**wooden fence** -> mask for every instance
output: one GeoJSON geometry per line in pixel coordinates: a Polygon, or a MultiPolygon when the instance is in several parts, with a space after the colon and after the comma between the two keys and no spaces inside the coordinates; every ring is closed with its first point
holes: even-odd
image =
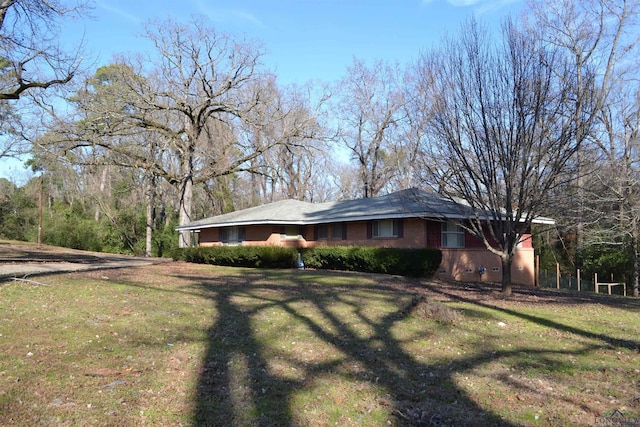
{"type": "Polygon", "coordinates": [[[550,271],[537,269],[536,285],[542,288],[549,288],[564,289],[581,292],[591,292],[600,293],[604,292],[612,296],[614,289],[622,288],[621,293],[616,293],[626,296],[626,283],[614,281],[613,274],[609,282],[600,282],[596,273],[592,279],[582,277],[581,270],[577,268],[575,276],[568,274],[561,274],[559,264],[556,264],[556,271],[550,271]]]}

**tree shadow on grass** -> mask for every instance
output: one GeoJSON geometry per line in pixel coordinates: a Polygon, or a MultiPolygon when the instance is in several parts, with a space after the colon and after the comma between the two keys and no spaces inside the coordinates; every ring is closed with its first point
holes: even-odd
{"type": "Polygon", "coordinates": [[[260,343],[255,339],[252,324],[252,313],[247,311],[240,305],[233,302],[233,295],[240,290],[232,286],[218,286],[210,284],[202,284],[214,301],[219,317],[209,331],[209,340],[200,375],[197,393],[198,397],[196,412],[193,417],[197,425],[219,426],[250,425],[289,425],[293,423],[287,404],[288,398],[297,388],[302,386],[301,382],[288,379],[271,374],[260,343]]]}
{"type": "MultiPolygon", "coordinates": [[[[407,307],[415,292],[421,289],[464,301],[459,293],[448,295],[447,288],[385,276],[353,275],[325,272],[238,270],[228,274],[190,271],[173,277],[189,283],[178,288],[160,288],[132,283],[131,285],[206,298],[211,301],[216,313],[208,330],[205,350],[199,373],[192,420],[195,425],[220,426],[363,425],[435,425],[515,426],[490,409],[496,402],[489,404],[463,384],[466,375],[477,377],[489,367],[487,392],[495,386],[512,393],[535,394],[536,382],[512,373],[518,371],[527,372],[529,360],[541,367],[552,366],[559,359],[586,354],[615,345],[632,348],[638,343],[632,340],[612,341],[606,337],[575,329],[541,317],[526,315],[515,310],[501,309],[506,313],[560,331],[577,333],[600,342],[573,346],[572,350],[554,350],[524,345],[519,348],[505,348],[497,336],[480,336],[480,342],[469,342],[469,354],[445,357],[437,351],[430,352],[432,361],[406,346],[409,341],[427,342],[433,336],[442,337],[442,325],[426,320],[423,330],[410,336],[397,336],[398,329],[415,320],[407,307]],[[306,344],[332,354],[306,359],[306,353],[287,346],[293,337],[301,345],[306,344]],[[300,398],[316,394],[310,402],[300,398]],[[334,399],[341,392],[346,400],[334,399]],[[524,351],[532,358],[521,357],[524,351]]],[[[593,409],[566,395],[552,398],[562,400],[564,405],[589,414],[593,409]]],[[[477,298],[466,301],[482,309],[502,310],[486,301],[477,298]]],[[[464,320],[486,322],[485,310],[468,315],[465,307],[464,320]]],[[[519,402],[503,402],[501,413],[519,402]]]]}
{"type": "MultiPolygon", "coordinates": [[[[379,391],[376,400],[354,414],[354,408],[336,404],[332,412],[334,418],[314,421],[317,425],[339,424],[345,425],[378,425],[370,418],[373,406],[381,408],[393,425],[467,425],[506,426],[513,425],[481,405],[458,384],[455,376],[493,361],[518,355],[523,349],[495,351],[495,347],[473,352],[472,356],[452,358],[448,362],[421,360],[406,350],[403,342],[395,337],[394,328],[410,314],[405,306],[407,302],[398,288],[370,280],[344,285],[326,285],[314,283],[314,276],[305,272],[258,272],[245,275],[210,278],[191,275],[179,277],[193,282],[194,290],[211,299],[217,310],[217,318],[208,332],[209,339],[199,378],[194,424],[211,426],[272,425],[287,426],[309,423],[309,415],[300,414],[306,409],[293,402],[300,393],[313,393],[319,379],[333,376],[350,384],[365,383],[379,391]],[[317,345],[332,348],[341,357],[306,360],[284,348],[275,348],[256,333],[262,322],[269,322],[274,312],[284,314],[288,321],[303,328],[317,345]],[[395,304],[395,308],[381,315],[372,313],[370,306],[381,302],[395,304]],[[274,358],[293,368],[298,374],[291,376],[274,368],[274,358]],[[366,328],[370,333],[362,334],[360,328],[366,328]]],[[[576,351],[549,351],[534,349],[542,360],[547,356],[572,354],[576,351]]],[[[287,335],[286,325],[280,334],[287,335]]]]}
{"type": "MultiPolygon", "coordinates": [[[[640,351],[640,340],[627,339],[614,337],[604,334],[591,332],[587,330],[564,324],[554,320],[538,316],[528,314],[515,310],[499,306],[473,298],[468,298],[458,293],[448,291],[444,288],[431,285],[428,289],[432,292],[443,295],[455,301],[473,304],[477,306],[486,308],[500,312],[549,328],[569,333],[592,340],[600,341],[604,347],[623,348],[635,351],[640,351]]],[[[611,301],[611,298],[604,298],[600,300],[591,296],[589,297],[572,298],[572,296],[564,296],[560,298],[571,299],[574,304],[577,300],[580,303],[601,303],[604,301],[611,301]]],[[[637,309],[637,302],[632,300],[631,302],[627,301],[621,301],[619,305],[614,305],[616,308],[621,306],[627,309],[637,309]]],[[[531,291],[525,290],[520,293],[526,293],[531,291]]]]}
{"type": "MultiPolygon", "coordinates": [[[[364,425],[406,425],[412,426],[447,425],[513,425],[481,403],[460,384],[460,377],[497,361],[521,361],[520,354],[525,350],[540,366],[551,365],[560,356],[578,355],[614,345],[632,349],[637,347],[637,340],[618,340],[565,326],[551,320],[498,307],[476,299],[470,300],[437,287],[384,276],[353,275],[291,271],[240,270],[229,275],[209,275],[204,271],[174,276],[190,285],[170,292],[193,294],[210,300],[217,314],[207,333],[207,342],[199,374],[192,420],[195,425],[223,426],[364,425]],[[499,341],[479,343],[468,355],[428,360],[407,348],[406,338],[398,338],[397,330],[411,315],[408,305],[413,295],[421,286],[448,298],[503,312],[546,327],[578,334],[601,342],[568,350],[549,350],[536,347],[504,349],[499,341]],[[299,344],[331,350],[331,356],[305,358],[306,353],[286,347],[289,333],[294,337],[301,330],[305,330],[299,344]],[[345,403],[333,399],[331,393],[347,394],[345,403]],[[301,403],[300,396],[318,393],[311,401],[301,403]],[[338,381],[338,385],[320,386],[325,381],[338,381]],[[281,366],[288,366],[296,374],[289,374],[281,366]],[[362,387],[367,389],[360,396],[354,397],[362,387]]],[[[506,372],[494,371],[491,378],[514,391],[531,392],[532,384],[513,377],[506,372]]],[[[441,328],[437,323],[425,321],[423,333],[411,337],[416,341],[426,341],[441,328]]],[[[590,412],[583,404],[565,397],[569,406],[590,412]]],[[[477,311],[469,320],[486,321],[485,311],[477,311]]]]}

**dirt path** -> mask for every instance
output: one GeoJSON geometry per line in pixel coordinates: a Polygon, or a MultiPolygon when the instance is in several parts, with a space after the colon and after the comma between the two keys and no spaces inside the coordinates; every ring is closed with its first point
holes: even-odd
{"type": "Polygon", "coordinates": [[[137,257],[113,254],[80,251],[62,248],[43,246],[39,249],[36,245],[28,243],[0,241],[0,281],[18,277],[22,278],[33,275],[81,271],[144,266],[161,263],[171,262],[171,259],[137,257]]]}

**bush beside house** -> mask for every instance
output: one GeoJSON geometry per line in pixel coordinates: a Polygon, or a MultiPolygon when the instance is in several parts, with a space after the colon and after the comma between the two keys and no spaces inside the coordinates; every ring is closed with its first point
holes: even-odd
{"type": "MultiPolygon", "coordinates": [[[[439,249],[403,249],[349,246],[351,247],[324,247],[308,248],[300,250],[306,268],[354,271],[390,274],[417,277],[431,277],[441,263],[442,255],[439,249]]],[[[271,246],[215,246],[211,247],[197,247],[180,249],[175,254],[173,259],[191,262],[227,266],[257,268],[289,268],[294,267],[297,259],[298,249],[285,247],[271,246]]]]}
{"type": "Polygon", "coordinates": [[[417,277],[431,277],[436,271],[441,262],[442,255],[440,250],[427,248],[421,249],[407,249],[351,246],[349,247],[319,247],[308,249],[302,252],[305,265],[310,268],[340,270],[380,273],[417,277]]]}
{"type": "Polygon", "coordinates": [[[216,265],[238,267],[261,268],[292,268],[297,257],[297,251],[291,248],[272,246],[250,247],[252,246],[219,246],[217,247],[200,247],[182,248],[175,252],[173,258],[176,260],[183,260],[189,262],[216,265]]]}

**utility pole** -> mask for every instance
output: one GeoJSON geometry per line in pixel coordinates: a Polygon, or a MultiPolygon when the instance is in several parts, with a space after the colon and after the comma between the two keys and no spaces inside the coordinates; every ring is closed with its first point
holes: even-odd
{"type": "Polygon", "coordinates": [[[42,243],[42,228],[43,206],[43,176],[41,173],[40,180],[39,203],[38,236],[38,249],[41,249],[42,243]]]}

